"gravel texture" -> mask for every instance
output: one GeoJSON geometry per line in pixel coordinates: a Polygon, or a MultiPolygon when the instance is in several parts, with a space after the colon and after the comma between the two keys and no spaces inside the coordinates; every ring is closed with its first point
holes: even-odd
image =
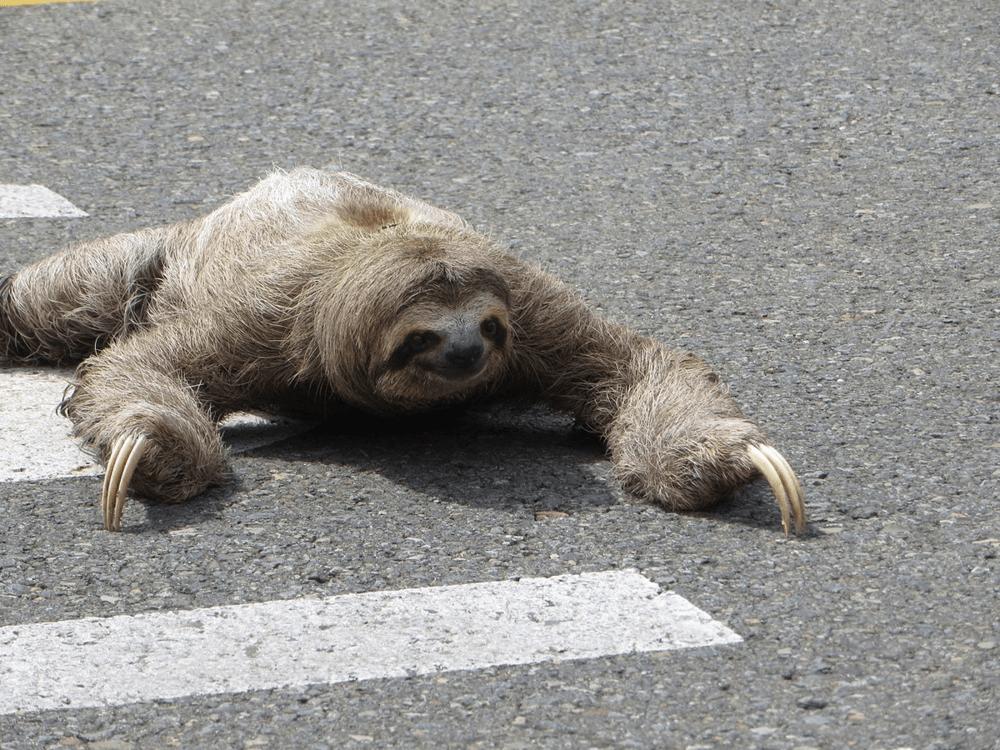
{"type": "Polygon", "coordinates": [[[90,218],[0,220],[0,274],[69,242],[197,216],[275,167],[335,165],[457,211],[507,245],[563,277],[604,314],[703,355],[726,376],[742,403],[801,474],[811,522],[806,535],[785,540],[776,505],[763,482],[707,513],[672,515],[621,493],[597,444],[558,415],[539,410],[475,412],[402,425],[333,423],[233,460],[234,483],[182,506],[129,505],[123,535],[100,532],[97,477],[0,486],[0,625],[311,596],[634,567],[743,635],[745,644],[721,648],[180,700],[123,707],[0,717],[0,748],[323,747],[640,748],[997,748],[1000,697],[1000,301],[997,259],[1000,217],[1000,10],[994,2],[761,0],[509,3],[125,2],[0,7],[0,183],[45,185],[88,213],[90,218]]]}

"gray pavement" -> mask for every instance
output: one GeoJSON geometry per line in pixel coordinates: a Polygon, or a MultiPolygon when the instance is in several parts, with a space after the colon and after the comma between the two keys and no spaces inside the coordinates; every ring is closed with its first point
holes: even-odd
{"type": "Polygon", "coordinates": [[[0,748],[292,747],[997,748],[1000,731],[1000,460],[1000,284],[996,270],[1000,224],[1000,7],[988,1],[558,2],[521,7],[503,3],[190,2],[134,4],[108,2],[0,8],[0,183],[43,185],[73,201],[89,218],[0,221],[0,274],[72,241],[196,216],[276,167],[334,165],[450,208],[565,279],[605,313],[712,361],[805,480],[809,533],[786,541],[765,483],[706,513],[671,515],[620,492],[598,447],[549,412],[472,412],[437,425],[327,425],[235,459],[235,484],[180,507],[131,504],[121,536],[99,531],[97,477],[0,485],[0,625],[633,567],[743,635],[742,645],[393,679],[0,717],[0,748]]]}

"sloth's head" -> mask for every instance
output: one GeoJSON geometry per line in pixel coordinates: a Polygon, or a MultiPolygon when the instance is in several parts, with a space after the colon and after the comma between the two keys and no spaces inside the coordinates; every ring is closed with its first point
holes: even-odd
{"type": "Polygon", "coordinates": [[[469,230],[425,225],[401,225],[340,245],[340,251],[330,256],[329,277],[318,289],[315,328],[325,374],[334,391],[363,407],[376,410],[425,409],[456,402],[496,381],[504,369],[511,343],[510,292],[498,263],[499,253],[483,236],[469,230]]]}
{"type": "Polygon", "coordinates": [[[405,391],[416,385],[421,394],[437,393],[443,395],[465,390],[483,380],[484,376],[492,373],[506,350],[509,333],[509,324],[506,300],[487,290],[473,287],[465,290],[453,289],[448,300],[441,299],[439,294],[428,291],[423,294],[417,291],[411,304],[399,310],[397,320],[383,333],[372,371],[384,387],[394,392],[405,391]]]}

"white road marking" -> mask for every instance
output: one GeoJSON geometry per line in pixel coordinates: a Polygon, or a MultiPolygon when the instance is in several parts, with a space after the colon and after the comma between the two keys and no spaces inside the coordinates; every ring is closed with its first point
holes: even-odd
{"type": "Polygon", "coordinates": [[[85,217],[89,215],[79,209],[63,197],[40,185],[8,185],[0,184],[0,218],[58,218],[85,217]]]}
{"type": "Polygon", "coordinates": [[[24,481],[71,476],[88,476],[102,474],[102,469],[80,447],[71,434],[71,423],[55,411],[72,376],[72,370],[18,369],[0,370],[0,423],[3,427],[0,431],[0,482],[24,481]]]}
{"type": "MultiPolygon", "coordinates": [[[[56,413],[56,409],[73,375],[72,369],[32,368],[0,369],[0,482],[31,481],[52,478],[101,475],[103,468],[79,447],[79,441],[72,437],[70,421],[56,413]]],[[[223,421],[223,437],[231,452],[236,454],[272,443],[306,431],[319,421],[301,421],[277,417],[237,414],[223,421]]]]}
{"type": "Polygon", "coordinates": [[[58,3],[81,2],[91,2],[94,0],[0,0],[0,7],[10,6],[25,5],[49,4],[58,3]]]}
{"type": "Polygon", "coordinates": [[[343,595],[322,599],[307,599],[13,626],[0,627],[0,713],[120,705],[203,694],[228,693],[467,670],[736,643],[742,638],[673,592],[660,593],[657,586],[634,570],[343,595]]]}

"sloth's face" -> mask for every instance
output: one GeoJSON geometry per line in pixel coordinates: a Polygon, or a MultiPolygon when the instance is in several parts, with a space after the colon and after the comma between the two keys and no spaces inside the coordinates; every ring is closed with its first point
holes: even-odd
{"type": "Polygon", "coordinates": [[[436,402],[453,400],[469,393],[496,375],[509,345],[510,334],[507,304],[491,293],[479,293],[451,307],[428,301],[418,301],[403,311],[387,338],[377,383],[381,396],[418,406],[432,405],[436,402]]]}

